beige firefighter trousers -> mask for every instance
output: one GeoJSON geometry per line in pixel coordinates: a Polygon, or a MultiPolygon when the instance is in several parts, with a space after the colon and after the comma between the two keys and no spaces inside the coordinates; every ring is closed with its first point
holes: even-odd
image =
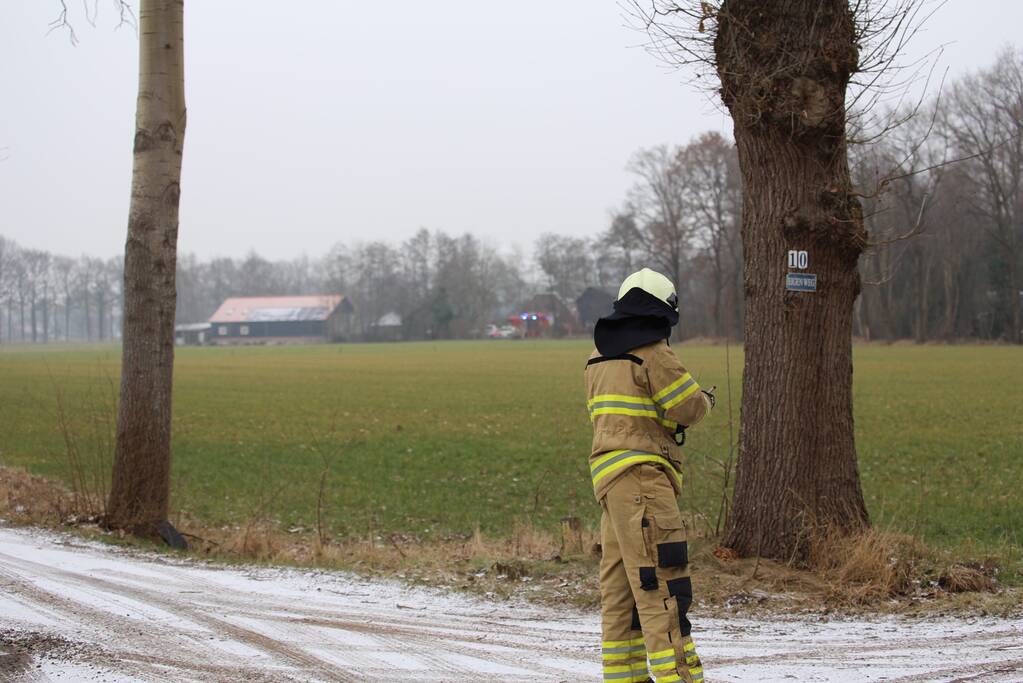
{"type": "Polygon", "coordinates": [[[691,637],[687,612],[693,598],[689,573],[686,534],[672,485],[665,473],[653,465],[640,464],[618,477],[602,499],[600,584],[602,612],[602,652],[604,680],[616,683],[640,683],[652,678],[661,683],[676,681],[699,683],[703,680],[703,669],[691,637]]]}

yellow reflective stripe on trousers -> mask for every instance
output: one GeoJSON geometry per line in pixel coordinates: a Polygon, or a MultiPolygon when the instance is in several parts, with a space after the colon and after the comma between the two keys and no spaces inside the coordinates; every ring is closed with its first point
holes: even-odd
{"type": "Polygon", "coordinates": [[[662,410],[666,411],[684,401],[701,388],[688,371],[678,379],[654,395],[653,399],[662,410]]]}
{"type": "Polygon", "coordinates": [[[682,481],[681,476],[670,461],[661,455],[650,454],[641,451],[625,450],[615,450],[604,454],[597,458],[591,465],[591,478],[595,487],[605,477],[624,468],[646,462],[662,465],[680,488],[682,481]]]}
{"type": "Polygon", "coordinates": [[[676,660],[674,647],[657,652],[649,653],[648,658],[651,671],[662,671],[675,669],[676,665],[676,660]]]}
{"type": "Polygon", "coordinates": [[[606,648],[602,653],[602,657],[604,661],[618,661],[629,660],[645,656],[643,646],[636,649],[630,649],[620,652],[610,652],[606,648]]]}
{"type": "Polygon", "coordinates": [[[694,683],[699,683],[704,680],[703,668],[695,649],[695,643],[691,640],[684,644],[683,648],[690,675],[694,683]],[[690,666],[696,664],[698,666],[690,666]]]}
{"type": "Polygon", "coordinates": [[[603,679],[606,681],[612,681],[616,683],[639,683],[647,679],[647,675],[644,665],[642,668],[630,665],[612,666],[605,665],[603,668],[603,679]]]}
{"type": "Polygon", "coordinates": [[[602,641],[602,648],[627,648],[640,647],[645,649],[645,641],[643,637],[633,638],[633,639],[617,641],[602,641]]]}
{"type": "Polygon", "coordinates": [[[641,658],[645,656],[645,646],[643,638],[623,641],[604,641],[602,644],[602,658],[606,661],[617,661],[634,659],[638,657],[641,658]]]}

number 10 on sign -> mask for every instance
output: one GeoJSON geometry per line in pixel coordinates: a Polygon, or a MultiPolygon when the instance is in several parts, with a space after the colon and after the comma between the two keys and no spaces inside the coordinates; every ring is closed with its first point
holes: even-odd
{"type": "Polygon", "coordinates": [[[808,267],[808,252],[804,250],[788,250],[788,268],[796,268],[803,269],[808,267]]]}

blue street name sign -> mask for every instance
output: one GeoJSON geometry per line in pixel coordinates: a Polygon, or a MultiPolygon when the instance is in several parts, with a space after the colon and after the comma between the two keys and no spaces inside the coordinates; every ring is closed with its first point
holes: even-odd
{"type": "Polygon", "coordinates": [[[795,273],[789,272],[786,278],[786,290],[790,291],[813,292],[817,291],[817,274],[795,273]]]}

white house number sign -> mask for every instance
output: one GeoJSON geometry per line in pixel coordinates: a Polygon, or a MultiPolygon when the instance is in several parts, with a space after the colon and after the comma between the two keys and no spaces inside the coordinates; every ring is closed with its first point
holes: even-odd
{"type": "MultiPolygon", "coordinates": [[[[786,278],[786,290],[790,291],[807,292],[817,292],[817,275],[798,272],[788,272],[786,278]]],[[[795,269],[800,270],[808,268],[808,252],[805,250],[788,250],[788,267],[790,270],[795,269]]]]}

